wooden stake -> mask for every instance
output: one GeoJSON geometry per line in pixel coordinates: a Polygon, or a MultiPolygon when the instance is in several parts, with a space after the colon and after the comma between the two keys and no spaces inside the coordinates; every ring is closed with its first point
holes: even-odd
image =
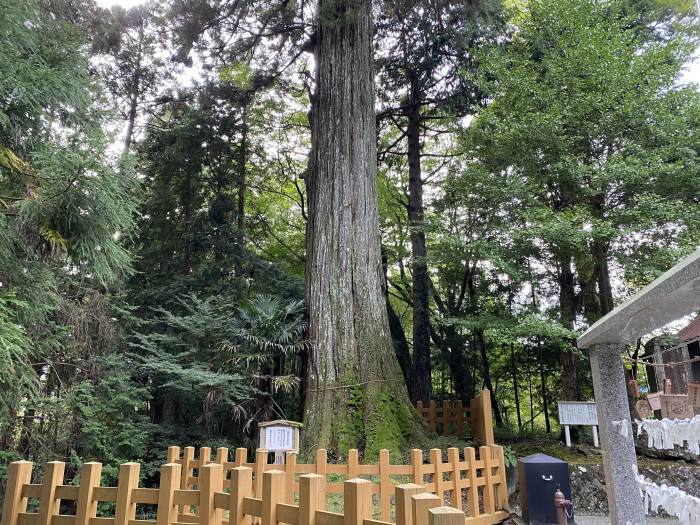
{"type": "Polygon", "coordinates": [[[459,449],[455,447],[448,448],[448,461],[450,465],[451,471],[450,479],[452,488],[451,506],[457,509],[462,509],[462,497],[460,481],[459,449]]]}
{"type": "Polygon", "coordinates": [[[485,466],[484,471],[484,476],[486,479],[486,483],[484,487],[483,497],[484,501],[484,509],[486,514],[495,513],[495,502],[492,471],[491,450],[489,447],[483,446],[479,450],[480,459],[483,461],[485,466]]]}
{"type": "Polygon", "coordinates": [[[437,495],[429,493],[422,493],[412,496],[412,505],[413,525],[428,525],[428,510],[432,508],[439,507],[441,503],[441,499],[437,495]]]}
{"type": "Polygon", "coordinates": [[[423,451],[420,449],[411,449],[411,464],[413,472],[413,480],[412,480],[414,484],[423,485],[424,478],[423,477],[423,451]]]}
{"type": "Polygon", "coordinates": [[[9,464],[8,473],[2,511],[1,525],[17,525],[18,517],[20,513],[26,512],[28,500],[28,498],[22,495],[23,487],[31,482],[32,466],[32,462],[26,461],[16,461],[9,464]]]}
{"type": "Polygon", "coordinates": [[[167,459],[166,463],[176,463],[180,461],[180,447],[178,446],[169,446],[167,452],[167,459]]]}
{"type": "Polygon", "coordinates": [[[363,520],[372,518],[372,485],[370,481],[363,479],[356,478],[356,479],[347,480],[344,484],[344,525],[363,525],[363,520]]]}
{"type": "Polygon", "coordinates": [[[297,453],[293,451],[286,452],[285,467],[285,483],[286,503],[293,504],[294,502],[294,488],[297,459],[297,453]]]}
{"type": "Polygon", "coordinates": [[[438,507],[429,510],[429,514],[428,525],[464,525],[465,521],[464,513],[460,510],[450,507],[438,507]]]}
{"type": "MultiPolygon", "coordinates": [[[[89,525],[91,519],[96,517],[97,509],[97,502],[94,498],[94,489],[100,486],[101,478],[102,464],[95,462],[88,462],[83,464],[80,475],[80,483],[78,491],[78,498],[76,504],[76,510],[75,525],[89,525]]],[[[170,452],[170,446],[168,453],[170,452]]]]}
{"type": "Polygon", "coordinates": [[[469,517],[476,517],[480,516],[479,498],[477,482],[476,460],[475,449],[472,447],[466,447],[464,450],[464,458],[468,468],[469,489],[467,489],[468,511],[469,517]]]}
{"type": "Polygon", "coordinates": [[[396,525],[414,525],[412,509],[412,496],[425,492],[424,486],[413,483],[397,485],[395,489],[396,521],[396,525]]]}
{"type": "Polygon", "coordinates": [[[317,450],[316,459],[316,474],[321,475],[325,481],[321,485],[321,510],[326,510],[327,508],[326,480],[327,468],[327,450],[322,448],[317,450]]]}
{"type": "MultiPolygon", "coordinates": [[[[250,467],[238,466],[231,469],[231,488],[229,508],[229,525],[250,525],[252,521],[251,516],[243,514],[243,502],[244,498],[252,496],[252,477],[253,471],[250,467]]],[[[238,462],[239,455],[237,451],[236,457],[238,462]]]]}
{"type": "Polygon", "coordinates": [[[382,449],[379,453],[379,475],[380,507],[380,520],[389,522],[391,518],[391,504],[390,500],[391,496],[391,492],[393,492],[389,474],[390,462],[390,453],[388,449],[382,449]]]}
{"type": "Polygon", "coordinates": [[[299,477],[299,492],[300,496],[299,503],[299,521],[298,525],[315,525],[316,519],[316,511],[322,509],[322,491],[321,487],[325,482],[325,478],[317,474],[308,474],[299,477]]]}
{"type": "MultiPolygon", "coordinates": [[[[156,525],[171,525],[178,521],[178,507],[174,501],[174,496],[175,492],[181,484],[182,465],[175,463],[171,463],[161,466],[160,473],[160,487],[158,493],[158,504],[156,521],[156,525]]],[[[136,469],[136,481],[138,481],[138,469],[136,469]]],[[[133,514],[129,519],[134,520],[133,514]]],[[[133,506],[135,512],[135,503],[133,506]]]]}
{"type": "Polygon", "coordinates": [[[435,472],[433,481],[435,485],[435,494],[439,497],[441,504],[444,500],[444,483],[443,479],[442,456],[442,450],[435,448],[430,450],[430,461],[434,466],[435,472]]]}
{"type": "Polygon", "coordinates": [[[199,476],[200,505],[198,511],[200,525],[221,525],[222,517],[222,509],[217,508],[215,504],[215,493],[223,491],[223,466],[217,463],[210,463],[200,468],[199,476]]]}
{"type": "Polygon", "coordinates": [[[135,519],[136,508],[136,504],[132,502],[132,493],[134,489],[138,487],[140,468],[140,464],[131,462],[120,465],[118,477],[118,481],[115,511],[114,525],[129,525],[129,521],[135,519]]]}
{"type": "Polygon", "coordinates": [[[63,484],[65,466],[64,462],[53,461],[46,464],[45,466],[41,489],[37,521],[37,525],[51,525],[51,521],[53,516],[58,514],[61,500],[56,498],[56,490],[57,486],[63,484]]]}
{"type": "Polygon", "coordinates": [[[285,501],[285,477],[284,472],[277,470],[271,470],[263,474],[262,503],[262,518],[261,525],[277,525],[277,504],[285,501]]]}

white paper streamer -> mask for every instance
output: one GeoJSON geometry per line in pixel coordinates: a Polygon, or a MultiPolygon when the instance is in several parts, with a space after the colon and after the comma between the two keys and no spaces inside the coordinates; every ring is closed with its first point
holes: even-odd
{"type": "Polygon", "coordinates": [[[661,450],[669,450],[673,449],[675,445],[683,446],[687,442],[688,449],[694,454],[700,454],[700,414],[690,419],[664,419],[660,420],[648,419],[637,421],[638,428],[637,435],[641,435],[642,430],[646,431],[648,436],[648,446],[661,450]]]}
{"type": "Polygon", "coordinates": [[[678,518],[681,524],[686,525],[700,525],[700,498],[695,497],[688,494],[675,487],[670,487],[664,484],[660,486],[650,481],[638,474],[637,478],[643,498],[645,513],[651,510],[657,512],[662,508],[669,514],[678,518]]]}
{"type": "Polygon", "coordinates": [[[613,419],[612,424],[613,428],[616,428],[619,433],[622,437],[628,437],[630,432],[628,431],[630,430],[627,419],[617,421],[613,419]]]}

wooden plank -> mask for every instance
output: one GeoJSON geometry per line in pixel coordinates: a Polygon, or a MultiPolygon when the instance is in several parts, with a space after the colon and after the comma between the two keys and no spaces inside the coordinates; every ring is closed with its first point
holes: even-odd
{"type": "MultiPolygon", "coordinates": [[[[239,467],[231,469],[231,490],[229,504],[229,525],[250,525],[251,521],[251,517],[244,512],[244,500],[252,495],[252,469],[248,467],[239,467]]],[[[238,451],[236,456],[238,460],[238,451]]]]}
{"type": "Polygon", "coordinates": [[[466,518],[465,525],[492,525],[499,524],[505,520],[510,517],[510,513],[503,511],[497,511],[496,513],[473,518],[469,517],[466,518]]]}
{"type": "Polygon", "coordinates": [[[90,519],[90,525],[114,525],[114,518],[98,517],[90,519]]]}
{"type": "Polygon", "coordinates": [[[27,498],[32,497],[39,498],[41,494],[41,490],[42,484],[25,484],[22,489],[22,496],[27,498]]]}
{"type": "MultiPolygon", "coordinates": [[[[390,475],[412,476],[413,472],[413,466],[409,464],[407,465],[396,465],[392,464],[389,468],[390,475]]],[[[363,473],[362,470],[361,468],[361,473],[363,473]]],[[[376,475],[377,473],[373,473],[376,475]]]]}
{"type": "Polygon", "coordinates": [[[183,490],[179,489],[174,491],[174,503],[178,505],[193,506],[199,506],[200,496],[199,490],[183,490]]]}
{"type": "Polygon", "coordinates": [[[461,438],[464,437],[464,411],[463,402],[461,399],[456,401],[455,405],[456,425],[456,435],[461,438]]]}
{"type": "Polygon", "coordinates": [[[200,525],[219,525],[223,516],[222,509],[218,508],[215,503],[215,493],[223,491],[223,466],[217,463],[209,463],[199,468],[199,479],[200,505],[198,508],[199,521],[200,525]]]}
{"type": "Polygon", "coordinates": [[[464,450],[464,457],[468,470],[469,487],[467,490],[468,516],[473,517],[478,517],[480,514],[478,489],[477,486],[477,477],[476,464],[475,449],[472,447],[466,447],[464,450]]]}
{"type": "Polygon", "coordinates": [[[379,484],[380,506],[380,519],[384,521],[389,521],[391,518],[391,503],[390,499],[393,491],[393,487],[390,480],[389,473],[390,453],[388,449],[382,449],[379,453],[379,484]]]}
{"type": "Polygon", "coordinates": [[[411,450],[411,464],[413,476],[412,482],[415,484],[422,485],[424,481],[422,468],[423,464],[423,453],[421,449],[415,449],[415,448],[411,450]]]}
{"type": "Polygon", "coordinates": [[[151,504],[158,504],[158,494],[159,490],[151,488],[135,488],[132,492],[132,503],[151,504]]]}
{"type": "Polygon", "coordinates": [[[363,521],[363,525],[396,525],[392,522],[372,519],[364,519],[363,521]]]}
{"type": "Polygon", "coordinates": [[[396,525],[414,525],[412,510],[412,496],[422,493],[424,489],[421,485],[412,483],[395,486],[395,505],[396,511],[395,513],[396,525]]]}
{"type": "Polygon", "coordinates": [[[429,401],[429,424],[432,431],[434,434],[436,431],[437,425],[436,404],[434,400],[429,401]]]}
{"type": "MultiPolygon", "coordinates": [[[[379,469],[378,465],[374,464],[360,464],[358,468],[359,475],[378,476],[379,474],[379,469]]],[[[410,466],[404,466],[409,467],[409,471],[406,473],[410,474],[410,466]]]]}
{"type": "Polygon", "coordinates": [[[325,484],[325,478],[317,474],[307,474],[299,477],[299,502],[298,525],[316,525],[316,519],[317,511],[322,509],[322,498],[324,493],[321,486],[325,484]]]}
{"type": "Polygon", "coordinates": [[[63,484],[65,466],[64,462],[53,461],[45,465],[38,510],[37,525],[51,525],[52,517],[59,513],[60,501],[56,496],[56,492],[57,486],[63,484]]]}
{"type": "Polygon", "coordinates": [[[61,515],[59,514],[52,517],[52,525],[75,525],[75,515],[61,515]]]}
{"type": "Polygon", "coordinates": [[[199,517],[193,514],[181,514],[179,515],[178,516],[178,520],[184,523],[193,524],[198,524],[199,522],[199,517]]]}
{"type": "Polygon", "coordinates": [[[420,493],[411,497],[412,505],[413,525],[428,525],[428,510],[432,508],[439,507],[441,503],[441,499],[437,495],[429,493],[420,493]]]}
{"type": "Polygon", "coordinates": [[[81,466],[80,483],[76,505],[76,514],[75,525],[90,525],[91,520],[96,517],[98,501],[94,497],[95,489],[100,486],[101,478],[102,464],[95,462],[86,462],[81,466]]]}
{"type": "Polygon", "coordinates": [[[498,488],[497,492],[496,505],[496,509],[503,509],[508,507],[508,501],[505,464],[504,451],[503,447],[498,445],[491,446],[492,452],[496,459],[497,466],[496,470],[498,474],[497,475],[498,488]]]}
{"type": "Polygon", "coordinates": [[[77,500],[79,491],[79,487],[74,485],[59,485],[56,489],[56,498],[62,500],[77,500]]]}
{"type": "Polygon", "coordinates": [[[495,513],[495,501],[493,481],[493,475],[491,463],[491,449],[487,446],[481,446],[479,450],[480,459],[483,460],[485,465],[483,477],[485,478],[486,482],[483,493],[484,507],[485,514],[491,514],[495,513]]]}
{"type": "Polygon", "coordinates": [[[250,497],[244,497],[242,503],[242,509],[244,514],[248,515],[248,517],[262,517],[262,500],[250,497]]]}
{"type": "Polygon", "coordinates": [[[282,503],[277,504],[277,519],[279,523],[284,523],[290,525],[298,525],[299,512],[299,508],[294,505],[282,503]]]}
{"type": "Polygon", "coordinates": [[[263,474],[262,505],[262,516],[261,525],[277,525],[277,504],[285,502],[285,475],[283,471],[277,470],[273,470],[263,474]]]}
{"type": "Polygon", "coordinates": [[[429,517],[428,521],[429,525],[464,525],[465,521],[464,513],[460,510],[452,507],[447,507],[446,506],[434,508],[429,510],[429,517]]]}
{"type": "Polygon", "coordinates": [[[129,521],[129,525],[156,525],[156,520],[147,520],[135,519],[129,521]]]}
{"type": "Polygon", "coordinates": [[[17,525],[36,525],[38,520],[38,514],[32,513],[20,512],[17,517],[17,525]]]}
{"type": "Polygon", "coordinates": [[[294,492],[295,478],[297,459],[297,453],[294,451],[287,451],[285,458],[285,492],[286,496],[285,501],[290,504],[294,504],[294,492]]]}
{"type": "Polygon", "coordinates": [[[2,510],[2,516],[0,520],[0,525],[22,525],[18,523],[20,514],[26,513],[28,498],[24,490],[31,481],[32,467],[33,463],[28,461],[16,461],[10,463],[9,467],[2,510]]]}
{"type": "Polygon", "coordinates": [[[117,487],[97,487],[94,489],[93,496],[94,500],[100,502],[116,502],[117,499],[118,489],[117,487]]]}
{"type": "MultiPolygon", "coordinates": [[[[169,525],[178,520],[178,507],[174,500],[175,492],[181,485],[182,465],[175,463],[170,463],[161,466],[160,473],[160,481],[158,493],[157,525],[169,525]]],[[[120,525],[116,522],[115,525],[120,525]]]]}
{"type": "Polygon", "coordinates": [[[336,513],[320,510],[316,512],[316,525],[344,525],[344,515],[336,513]]]}
{"type": "Polygon", "coordinates": [[[363,520],[372,518],[372,501],[371,482],[367,480],[357,478],[349,480],[344,483],[344,516],[343,525],[363,525],[363,520]]]}
{"type": "Polygon", "coordinates": [[[326,477],[327,455],[326,449],[321,448],[317,449],[316,460],[316,474],[317,474],[323,477],[324,481],[320,486],[320,500],[321,504],[320,509],[323,510],[327,510],[327,484],[325,483],[326,477]]]}
{"type": "Polygon", "coordinates": [[[214,504],[217,509],[221,509],[228,512],[229,508],[230,494],[225,492],[217,491],[214,495],[214,504]]]}

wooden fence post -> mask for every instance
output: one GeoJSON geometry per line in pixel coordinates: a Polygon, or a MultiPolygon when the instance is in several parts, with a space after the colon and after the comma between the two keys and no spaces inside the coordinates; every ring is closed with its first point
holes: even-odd
{"type": "Polygon", "coordinates": [[[229,451],[227,447],[219,447],[218,449],[217,447],[216,458],[216,463],[220,464],[221,465],[225,465],[228,461],[228,459],[229,451]]]}
{"type": "MultiPolygon", "coordinates": [[[[169,463],[161,466],[160,473],[160,485],[158,493],[158,505],[157,510],[156,525],[171,525],[178,521],[178,507],[174,501],[174,496],[175,492],[181,485],[181,479],[182,465],[175,463],[169,463]]],[[[138,482],[138,467],[136,470],[136,479],[138,482]]]]}
{"type": "Polygon", "coordinates": [[[183,449],[182,465],[181,476],[181,489],[186,490],[190,488],[190,479],[193,473],[194,461],[194,454],[195,450],[194,447],[188,446],[183,449]]]}
{"type": "Polygon", "coordinates": [[[94,489],[100,486],[101,478],[102,464],[95,462],[87,462],[82,465],[80,476],[80,483],[78,491],[78,498],[76,502],[75,525],[89,525],[91,519],[96,517],[97,507],[97,502],[94,498],[94,489]]]}
{"type": "Polygon", "coordinates": [[[443,400],[443,435],[447,436],[451,435],[450,429],[451,419],[451,402],[448,400],[443,400]]]}
{"type": "MultiPolygon", "coordinates": [[[[211,447],[201,447],[199,453],[198,470],[211,462],[211,447]]],[[[199,471],[198,474],[199,477],[199,471]]]]}
{"type": "Polygon", "coordinates": [[[345,481],[344,486],[344,525],[363,525],[363,520],[372,518],[372,485],[370,481],[363,479],[357,478],[345,481]]]}
{"type": "Polygon", "coordinates": [[[37,521],[37,525],[51,525],[52,516],[57,515],[60,505],[60,499],[56,499],[56,488],[63,483],[65,464],[64,462],[53,461],[46,464],[42,481],[37,521]]]}
{"type": "Polygon", "coordinates": [[[429,516],[428,525],[464,525],[465,521],[464,513],[458,509],[450,507],[438,507],[429,510],[429,516]]]}
{"type": "Polygon", "coordinates": [[[223,516],[222,509],[217,508],[215,502],[215,494],[218,492],[223,492],[223,466],[217,463],[210,463],[200,468],[198,476],[199,478],[200,503],[198,511],[200,525],[221,525],[222,517],[223,516]]]}
{"type": "Polygon", "coordinates": [[[254,483],[255,483],[254,496],[257,498],[261,498],[263,486],[263,474],[267,465],[268,457],[269,452],[265,449],[256,449],[254,471],[255,478],[254,483]]]}
{"type": "MultiPolygon", "coordinates": [[[[231,469],[231,488],[229,510],[229,525],[250,525],[252,521],[251,516],[243,514],[243,499],[252,495],[252,477],[253,471],[250,467],[238,466],[231,469]]],[[[239,455],[237,451],[236,457],[238,462],[239,455]]]]}
{"type": "Polygon", "coordinates": [[[466,447],[464,450],[464,458],[468,468],[469,487],[467,490],[468,512],[470,517],[476,517],[480,516],[479,498],[477,482],[476,462],[475,449],[472,447],[466,447]]]}
{"type": "Polygon", "coordinates": [[[423,402],[422,400],[418,400],[416,403],[416,409],[420,416],[421,420],[424,420],[424,407],[423,402]]]}
{"type": "Polygon", "coordinates": [[[497,508],[502,509],[507,508],[508,504],[507,484],[506,477],[506,471],[504,453],[503,447],[499,445],[495,445],[491,448],[497,458],[498,466],[497,470],[501,481],[499,485],[497,503],[497,508]]]}
{"type": "Polygon", "coordinates": [[[448,461],[450,465],[451,471],[450,479],[452,487],[451,488],[451,506],[458,509],[462,509],[462,496],[460,484],[460,476],[459,449],[455,447],[448,448],[448,461]]]}
{"type": "Polygon", "coordinates": [[[484,471],[483,475],[487,484],[484,485],[483,496],[485,513],[495,513],[495,504],[491,458],[491,447],[483,446],[479,448],[480,461],[481,459],[484,463],[484,471]]]}
{"type": "Polygon", "coordinates": [[[290,504],[294,504],[294,488],[297,458],[297,453],[294,451],[287,451],[285,459],[285,474],[286,484],[285,488],[286,498],[286,503],[290,504]]]}
{"type": "Polygon", "coordinates": [[[284,472],[277,470],[271,470],[263,474],[262,503],[262,518],[261,525],[277,525],[277,504],[285,501],[285,477],[284,472]]]}
{"type": "Polygon", "coordinates": [[[432,432],[436,432],[437,425],[436,404],[434,400],[429,401],[429,424],[432,432]]]}
{"type": "Polygon", "coordinates": [[[391,519],[391,497],[392,487],[389,474],[390,462],[390,453],[388,449],[382,449],[379,453],[379,481],[380,503],[380,520],[389,522],[391,519]]]}
{"type": "Polygon", "coordinates": [[[299,477],[299,521],[298,525],[315,525],[316,519],[316,511],[321,509],[321,498],[322,492],[321,487],[325,482],[325,478],[317,474],[307,474],[299,477]]]}
{"type": "Polygon", "coordinates": [[[120,465],[118,477],[118,481],[114,520],[114,525],[128,525],[129,521],[135,519],[136,504],[131,502],[133,489],[137,488],[139,482],[140,464],[131,462],[120,465]]]}
{"type": "Polygon", "coordinates": [[[411,449],[411,464],[413,472],[413,483],[423,486],[424,479],[422,465],[423,467],[423,451],[420,449],[411,449]]]}
{"type": "Polygon", "coordinates": [[[317,450],[316,459],[316,474],[321,475],[325,481],[321,485],[321,490],[320,495],[321,501],[321,505],[320,510],[326,510],[327,508],[326,480],[327,458],[327,450],[322,448],[317,450]]]}
{"type": "Polygon", "coordinates": [[[457,437],[464,438],[464,409],[462,399],[456,401],[455,407],[456,417],[456,427],[457,437]]]}
{"type": "Polygon", "coordinates": [[[430,450],[429,457],[430,455],[430,461],[434,466],[434,472],[433,481],[435,485],[435,493],[440,499],[441,505],[444,500],[444,485],[442,463],[442,450],[435,448],[430,450]]]}
{"type": "Polygon", "coordinates": [[[357,449],[348,449],[348,466],[347,479],[353,479],[359,477],[359,457],[357,449]]]}
{"type": "Polygon", "coordinates": [[[423,486],[413,483],[409,483],[396,486],[395,491],[396,521],[396,525],[413,525],[414,523],[412,511],[412,496],[422,493],[425,490],[423,486]]]}
{"type": "Polygon", "coordinates": [[[23,487],[31,482],[32,466],[32,462],[26,461],[16,461],[9,464],[8,475],[2,511],[1,525],[17,525],[18,517],[20,513],[26,512],[27,506],[28,498],[22,495],[23,487]]]}
{"type": "Polygon", "coordinates": [[[428,510],[432,508],[439,507],[442,503],[440,498],[436,495],[431,493],[421,493],[411,497],[412,505],[413,525],[428,525],[428,510]]]}
{"type": "Polygon", "coordinates": [[[169,446],[167,450],[167,459],[166,463],[176,463],[180,461],[180,447],[178,446],[169,446]]]}
{"type": "Polygon", "coordinates": [[[246,448],[241,447],[236,449],[235,453],[234,466],[237,467],[245,466],[245,463],[247,463],[247,452],[248,452],[246,448]]]}

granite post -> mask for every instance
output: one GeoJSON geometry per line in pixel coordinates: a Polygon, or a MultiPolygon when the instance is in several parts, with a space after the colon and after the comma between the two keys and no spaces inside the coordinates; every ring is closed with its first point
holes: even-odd
{"type": "Polygon", "coordinates": [[[589,354],[596,401],[610,519],[613,525],[646,525],[642,498],[636,476],[637,468],[635,448],[621,355],[624,348],[622,344],[595,344],[589,350],[589,354]]]}

